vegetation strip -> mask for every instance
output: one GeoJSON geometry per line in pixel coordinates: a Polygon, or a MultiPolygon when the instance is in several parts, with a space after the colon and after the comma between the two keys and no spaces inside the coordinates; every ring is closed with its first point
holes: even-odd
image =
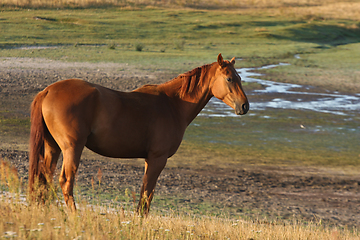
{"type": "Polygon", "coordinates": [[[321,222],[304,225],[296,222],[287,225],[270,222],[257,221],[249,222],[238,219],[223,219],[219,218],[164,215],[153,214],[144,218],[124,209],[123,206],[113,205],[108,208],[90,206],[83,200],[77,213],[69,213],[64,205],[47,202],[43,205],[31,203],[27,205],[19,204],[18,197],[20,197],[19,186],[20,181],[15,172],[9,165],[2,161],[0,165],[0,187],[14,193],[14,197],[0,199],[1,203],[0,208],[2,216],[0,222],[0,235],[4,238],[11,238],[18,237],[22,239],[47,239],[51,238],[88,239],[94,238],[109,239],[233,239],[292,239],[296,238],[303,239],[330,239],[335,237],[342,239],[357,239],[359,235],[356,229],[349,229],[329,228],[322,226],[321,222]]]}

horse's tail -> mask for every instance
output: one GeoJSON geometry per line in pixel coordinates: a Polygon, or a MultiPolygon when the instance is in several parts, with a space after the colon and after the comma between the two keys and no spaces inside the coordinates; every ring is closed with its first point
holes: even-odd
{"type": "Polygon", "coordinates": [[[47,92],[43,91],[38,93],[33,101],[31,105],[31,115],[30,119],[31,123],[30,136],[30,142],[29,165],[29,189],[31,193],[34,189],[34,183],[37,181],[41,182],[46,183],[46,177],[41,173],[43,168],[42,164],[44,157],[44,140],[47,128],[43,119],[42,106],[43,101],[47,94],[47,92]]]}

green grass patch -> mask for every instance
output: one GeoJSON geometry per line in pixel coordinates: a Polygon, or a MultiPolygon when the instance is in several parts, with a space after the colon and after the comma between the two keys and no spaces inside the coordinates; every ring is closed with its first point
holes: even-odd
{"type": "Polygon", "coordinates": [[[28,135],[30,127],[30,122],[28,118],[5,118],[0,115],[0,134],[4,136],[19,136],[28,135]]]}
{"type": "Polygon", "coordinates": [[[291,64],[285,68],[275,68],[260,71],[265,74],[260,78],[280,82],[288,82],[321,87],[327,90],[357,93],[360,91],[360,85],[358,84],[360,81],[359,67],[360,57],[360,43],[351,43],[353,44],[342,45],[334,47],[331,46],[325,49],[317,49],[315,48],[309,51],[299,51],[298,56],[299,58],[288,59],[287,62],[291,64]]]}
{"type": "Polygon", "coordinates": [[[2,10],[0,22],[0,29],[2,33],[0,37],[1,56],[11,56],[42,57],[72,61],[99,61],[126,62],[145,66],[162,65],[166,68],[180,68],[173,63],[193,62],[202,64],[214,61],[214,57],[221,51],[226,59],[235,56],[246,59],[243,65],[258,65],[277,62],[292,59],[294,54],[306,52],[320,52],[324,49],[317,46],[334,46],[358,42],[360,37],[356,21],[323,20],[315,21],[293,17],[272,17],[262,13],[257,16],[245,15],[234,12],[226,12],[226,17],[219,11],[145,9],[135,10],[125,10],[118,8],[111,9],[31,10],[2,10]],[[8,49],[12,47],[20,47],[26,45],[69,46],[61,49],[24,50],[8,49]],[[143,46],[142,51],[136,51],[136,45],[141,42],[143,46]],[[110,50],[109,45],[114,46],[110,50]],[[74,50],[73,46],[79,47],[74,50]]]}

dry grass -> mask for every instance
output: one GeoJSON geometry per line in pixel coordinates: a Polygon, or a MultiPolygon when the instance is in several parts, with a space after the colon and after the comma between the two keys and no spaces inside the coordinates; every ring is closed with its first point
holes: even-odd
{"type": "Polygon", "coordinates": [[[106,7],[110,6],[123,7],[141,7],[148,6],[176,8],[181,8],[185,7],[205,9],[223,9],[243,11],[249,13],[256,13],[260,10],[264,11],[272,15],[290,15],[303,16],[311,18],[324,18],[349,19],[360,20],[360,2],[355,0],[345,0],[341,1],[331,0],[324,0],[320,1],[312,0],[244,0],[240,1],[228,0],[146,0],[55,0],[2,0],[0,6],[11,6],[27,8],[64,8],[79,7],[83,8],[94,7],[106,7]]]}
{"type": "Polygon", "coordinates": [[[107,212],[103,210],[89,208],[80,210],[74,215],[59,210],[59,208],[53,205],[47,208],[39,206],[22,206],[11,203],[5,203],[1,205],[1,210],[3,217],[1,222],[2,227],[0,233],[2,237],[16,236],[20,239],[247,239],[334,239],[357,239],[357,237],[349,231],[341,231],[337,229],[322,229],[320,226],[314,225],[303,226],[296,223],[288,226],[272,224],[263,224],[213,218],[201,218],[166,216],[152,216],[145,218],[140,218],[130,213],[107,212]]]}
{"type": "Polygon", "coordinates": [[[233,10],[243,14],[258,15],[261,13],[272,16],[284,16],[305,18],[310,20],[333,19],[343,19],[360,20],[360,2],[356,0],[345,0],[341,1],[331,0],[324,0],[320,1],[312,0],[244,0],[240,1],[228,0],[144,0],[55,0],[2,0],[0,6],[7,7],[34,8],[85,8],[108,7],[134,8],[141,7],[193,8],[198,9],[212,9],[233,10]]]}
{"type": "Polygon", "coordinates": [[[240,219],[226,219],[206,217],[176,216],[172,214],[165,216],[153,214],[148,217],[139,217],[131,211],[128,204],[116,204],[107,207],[90,205],[80,199],[79,209],[75,214],[69,213],[63,204],[50,203],[45,205],[29,204],[22,197],[19,185],[20,181],[17,177],[16,169],[12,168],[8,163],[1,161],[0,166],[0,188],[8,190],[12,189],[12,194],[4,192],[0,195],[0,237],[5,238],[32,239],[335,239],[359,239],[359,235],[356,229],[352,230],[322,227],[321,223],[304,225],[296,222],[289,224],[244,221],[240,219]],[[17,178],[17,184],[13,184],[17,178]]]}
{"type": "Polygon", "coordinates": [[[349,2],[341,1],[343,2],[329,1],[320,1],[324,4],[319,5],[309,6],[301,6],[281,7],[273,9],[271,11],[273,15],[286,15],[304,17],[310,20],[315,19],[345,19],[360,20],[360,2],[349,2]]]}
{"type": "MultiPolygon", "coordinates": [[[[77,6],[81,7],[104,6],[112,5],[113,6],[165,6],[174,7],[181,6],[217,8],[234,8],[232,7],[241,8],[267,8],[290,7],[322,6],[335,3],[339,3],[339,1],[333,0],[324,0],[320,1],[312,0],[244,0],[240,1],[228,0],[160,0],[55,0],[4,0],[1,2],[5,5],[25,6],[44,7],[42,6],[58,7],[77,6]]],[[[340,2],[358,2],[353,0],[346,0],[340,2]]]]}

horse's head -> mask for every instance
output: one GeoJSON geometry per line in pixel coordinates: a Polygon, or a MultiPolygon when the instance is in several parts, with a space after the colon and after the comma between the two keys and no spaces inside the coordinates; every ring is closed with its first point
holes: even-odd
{"type": "Polygon", "coordinates": [[[242,88],[241,79],[234,67],[235,61],[235,57],[230,60],[232,61],[223,60],[222,56],[223,55],[219,54],[217,60],[218,66],[216,70],[215,76],[213,79],[211,90],[213,95],[217,98],[221,100],[234,109],[237,115],[242,115],[247,113],[249,109],[249,103],[245,93],[242,88]]]}

